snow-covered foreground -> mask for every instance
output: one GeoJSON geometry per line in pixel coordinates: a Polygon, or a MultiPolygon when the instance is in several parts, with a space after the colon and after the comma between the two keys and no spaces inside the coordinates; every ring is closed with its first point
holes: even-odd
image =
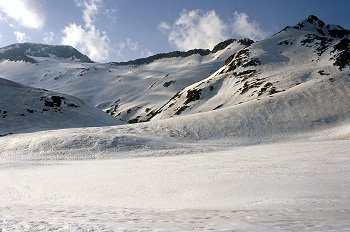
{"type": "Polygon", "coordinates": [[[152,230],[163,231],[215,230],[224,231],[350,231],[350,141],[312,141],[280,143],[242,147],[232,147],[223,151],[205,152],[198,154],[186,154],[171,156],[154,156],[151,150],[147,157],[104,160],[62,161],[56,160],[44,161],[26,160],[19,161],[4,159],[0,162],[0,231],[123,231],[127,230],[146,231],[152,230]]]}

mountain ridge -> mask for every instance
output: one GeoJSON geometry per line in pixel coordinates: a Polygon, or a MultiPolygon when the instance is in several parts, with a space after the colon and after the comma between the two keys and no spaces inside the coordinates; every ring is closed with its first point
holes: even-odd
{"type": "Polygon", "coordinates": [[[203,56],[208,56],[206,55],[212,54],[224,49],[228,46],[234,42],[235,42],[239,43],[243,45],[249,46],[254,43],[254,41],[247,38],[243,38],[245,39],[238,39],[240,40],[232,39],[228,39],[215,45],[213,49],[212,50],[206,49],[193,49],[186,51],[176,51],[165,53],[161,53],[147,57],[128,61],[124,62],[110,62],[110,64],[117,65],[142,65],[151,63],[157,60],[159,60],[165,58],[170,58],[183,57],[183,58],[198,54],[198,55],[203,56]]]}

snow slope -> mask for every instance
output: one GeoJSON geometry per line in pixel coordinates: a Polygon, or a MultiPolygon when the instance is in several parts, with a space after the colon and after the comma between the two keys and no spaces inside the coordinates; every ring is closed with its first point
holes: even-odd
{"type": "Polygon", "coordinates": [[[176,93],[188,86],[207,77],[221,67],[225,59],[238,50],[248,45],[253,41],[245,40],[229,40],[228,42],[219,44],[220,45],[214,48],[215,53],[208,51],[204,54],[194,51],[169,53],[158,56],[151,62],[150,58],[144,59],[142,64],[137,65],[132,62],[126,64],[110,63],[112,64],[85,63],[52,57],[32,57],[37,62],[34,64],[30,63],[3,61],[0,65],[0,70],[2,77],[22,84],[40,88],[45,88],[50,90],[68,94],[81,98],[87,103],[109,112],[112,115],[126,122],[130,120],[137,121],[147,120],[150,116],[146,116],[153,110],[155,110],[163,105],[176,93]]]}
{"type": "Polygon", "coordinates": [[[91,106],[87,105],[80,99],[67,95],[53,92],[43,89],[37,89],[21,85],[11,81],[0,78],[0,135],[3,136],[10,134],[22,132],[31,132],[41,130],[64,128],[97,126],[116,125],[121,124],[120,121],[91,106]]]}
{"type": "MultiPolygon", "coordinates": [[[[308,101],[311,105],[300,107],[304,109],[309,108],[313,113],[318,110],[311,110],[315,105],[312,99],[314,94],[321,89],[334,97],[333,101],[341,108],[343,95],[349,96],[350,54],[350,31],[344,29],[339,26],[327,25],[314,16],[310,17],[293,27],[288,27],[270,38],[256,43],[235,53],[226,60],[224,66],[207,78],[185,88],[174,96],[163,106],[153,114],[155,120],[181,115],[186,115],[215,110],[265,98],[270,97],[272,102],[276,99],[281,99],[283,93],[290,94],[296,94],[295,99],[289,99],[298,104],[308,101]],[[337,82],[344,87],[341,92],[338,85],[332,82],[337,82]],[[339,94],[340,103],[336,102],[339,94]]],[[[343,111],[347,111],[348,105],[346,104],[343,111]]],[[[319,99],[327,99],[326,95],[319,99]]]]}
{"type": "MultiPolygon", "coordinates": [[[[333,64],[335,58],[346,54],[348,47],[338,49],[337,44],[346,41],[348,31],[339,27],[326,25],[312,15],[309,18],[294,27],[288,27],[270,38],[253,44],[249,47],[239,50],[243,45],[235,41],[223,50],[216,51],[216,56],[228,56],[228,50],[237,51],[226,63],[208,78],[187,87],[172,98],[158,111],[140,108],[134,112],[130,107],[124,113],[130,117],[141,110],[145,117],[151,113],[151,122],[134,125],[106,128],[66,130],[47,133],[43,131],[31,136],[21,135],[3,139],[1,153],[19,154],[29,147],[36,151],[54,153],[70,159],[69,148],[74,149],[74,157],[85,156],[94,157],[94,152],[105,151],[108,158],[112,152],[155,149],[158,145],[165,150],[176,147],[191,150],[189,142],[219,140],[228,144],[243,145],[284,141],[313,137],[333,139],[349,139],[350,107],[350,75],[348,66],[342,67],[333,64]],[[320,28],[325,29],[323,33],[334,37],[326,37],[320,34],[320,28]],[[57,141],[62,141],[63,145],[53,146],[57,141]],[[334,35],[334,27],[342,32],[334,35]],[[21,141],[14,148],[13,140],[21,141]],[[253,67],[254,73],[246,73],[253,67]],[[328,41],[327,45],[321,45],[323,41],[328,41]],[[322,47],[322,54],[318,53],[322,47]]],[[[162,77],[167,71],[186,76],[180,80],[187,80],[200,75],[194,71],[202,72],[213,65],[212,57],[195,54],[184,57],[163,58],[135,66],[133,71],[128,70],[129,66],[116,66],[115,70],[130,72],[130,76],[117,78],[116,82],[109,82],[109,88],[97,93],[97,89],[107,84],[107,79],[116,77],[98,74],[106,72],[105,64],[87,64],[96,65],[84,70],[71,68],[82,63],[66,63],[42,62],[58,70],[69,70],[63,75],[59,74],[54,79],[43,77],[39,83],[50,83],[54,86],[69,87],[82,94],[89,93],[96,100],[108,95],[115,89],[122,88],[124,92],[115,94],[128,98],[129,104],[139,105],[141,101],[146,101],[153,94],[159,95],[150,103],[161,104],[172,92],[169,88],[176,85],[171,83],[167,88],[161,83],[152,87],[152,93],[144,94],[151,88],[140,84],[160,76],[154,74],[159,71],[162,77]],[[188,62],[193,62],[196,58],[198,63],[193,67],[188,69],[188,62]],[[184,73],[178,70],[183,66],[184,73]],[[160,89],[168,90],[163,93],[160,89]],[[120,82],[124,84],[113,84],[120,82]]],[[[37,83],[38,79],[34,76],[25,79],[21,73],[33,69],[30,63],[2,62],[3,73],[11,73],[13,79],[20,78],[29,82],[37,83]]]]}

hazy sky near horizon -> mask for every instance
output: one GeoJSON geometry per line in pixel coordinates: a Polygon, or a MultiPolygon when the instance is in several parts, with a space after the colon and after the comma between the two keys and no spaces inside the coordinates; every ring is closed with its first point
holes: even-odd
{"type": "Polygon", "coordinates": [[[338,24],[348,29],[350,25],[350,0],[294,0],[290,1],[270,0],[139,0],[0,0],[0,47],[19,42],[25,42],[72,45],[95,61],[123,61],[147,56],[158,53],[176,50],[187,50],[195,48],[207,48],[212,49],[215,44],[229,38],[241,38],[246,37],[256,40],[260,40],[282,29],[288,25],[293,25],[305,19],[308,15],[313,14],[329,24],[338,24]]]}

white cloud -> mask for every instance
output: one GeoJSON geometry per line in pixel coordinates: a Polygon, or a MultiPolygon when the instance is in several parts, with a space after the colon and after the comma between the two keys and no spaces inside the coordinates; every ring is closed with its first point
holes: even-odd
{"type": "Polygon", "coordinates": [[[117,22],[117,19],[115,15],[116,15],[117,10],[113,8],[109,9],[105,9],[103,13],[105,15],[114,23],[117,22]]]}
{"type": "Polygon", "coordinates": [[[64,44],[73,46],[79,50],[83,53],[88,55],[92,60],[102,61],[107,59],[109,55],[109,43],[110,41],[106,33],[102,31],[102,32],[93,28],[86,30],[79,25],[73,23],[68,26],[64,28],[63,33],[66,35],[62,39],[61,43],[64,44]]]}
{"type": "Polygon", "coordinates": [[[167,23],[162,21],[158,26],[158,31],[159,29],[162,33],[166,34],[171,30],[171,26],[167,23]]]}
{"type": "Polygon", "coordinates": [[[126,46],[127,46],[129,50],[134,51],[138,50],[139,48],[139,47],[138,43],[129,38],[127,38],[126,41],[126,46]]]}
{"type": "Polygon", "coordinates": [[[123,41],[122,43],[118,43],[117,46],[118,47],[118,51],[122,51],[126,46],[126,45],[123,41]]]}
{"type": "Polygon", "coordinates": [[[84,26],[79,25],[72,23],[68,26],[63,29],[64,36],[62,37],[61,44],[71,45],[90,57],[92,59],[98,61],[104,61],[108,59],[109,55],[110,45],[109,46],[110,40],[106,32],[96,29],[95,22],[95,17],[99,12],[102,2],[101,0],[76,0],[76,5],[83,8],[83,16],[84,26]]]}
{"type": "Polygon", "coordinates": [[[36,29],[41,29],[45,22],[44,14],[40,10],[40,0],[0,0],[0,10],[1,14],[0,19],[8,21],[6,20],[10,19],[14,20],[22,26],[27,28],[36,29]]]}
{"type": "MultiPolygon", "coordinates": [[[[199,10],[195,10],[189,11],[184,10],[174,24],[169,34],[169,42],[177,47],[177,48],[186,50],[196,48],[212,48],[218,43],[228,38],[227,31],[227,26],[219,17],[214,10],[205,13],[199,10]]],[[[165,30],[166,24],[161,24],[158,26],[165,30]]]]}
{"type": "Polygon", "coordinates": [[[126,38],[125,41],[118,43],[115,44],[114,47],[113,51],[112,51],[115,55],[117,57],[121,60],[126,60],[126,57],[130,57],[130,56],[138,58],[151,56],[153,54],[149,49],[142,46],[136,41],[130,38],[126,38]]]}
{"type": "Polygon", "coordinates": [[[250,20],[247,14],[243,12],[241,13],[235,12],[233,19],[224,22],[214,10],[206,12],[197,9],[189,11],[185,10],[183,11],[173,25],[166,22],[160,22],[157,29],[166,35],[167,33],[169,42],[174,45],[179,49],[185,50],[197,48],[207,48],[212,49],[217,44],[230,37],[233,38],[237,38],[247,37],[254,40],[259,40],[266,37],[267,33],[263,31],[255,21],[250,20]]]}
{"type": "Polygon", "coordinates": [[[90,0],[88,1],[84,1],[83,4],[84,8],[83,13],[83,19],[85,23],[85,27],[90,29],[95,27],[94,24],[95,16],[98,12],[101,2],[101,0],[90,0]]]}
{"type": "Polygon", "coordinates": [[[142,49],[141,52],[140,57],[148,57],[153,55],[153,53],[148,49],[142,49]]]}
{"type": "Polygon", "coordinates": [[[255,21],[253,21],[249,20],[249,16],[245,13],[244,12],[240,13],[236,12],[234,14],[234,21],[232,27],[233,30],[233,34],[243,37],[246,37],[255,40],[260,40],[266,37],[267,33],[263,31],[255,21]]]}
{"type": "Polygon", "coordinates": [[[15,37],[16,35],[16,40],[18,43],[22,43],[27,42],[28,39],[25,33],[24,32],[16,31],[14,33],[15,37]]]}
{"type": "Polygon", "coordinates": [[[54,32],[47,32],[49,33],[45,33],[45,38],[44,36],[43,40],[46,44],[50,44],[53,40],[55,35],[54,32]]]}

